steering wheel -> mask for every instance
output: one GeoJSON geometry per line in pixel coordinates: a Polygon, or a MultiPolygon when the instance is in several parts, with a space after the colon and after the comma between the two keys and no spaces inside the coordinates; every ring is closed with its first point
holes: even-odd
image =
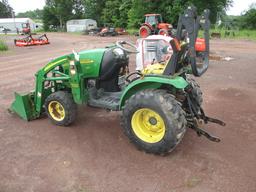
{"type": "Polygon", "coordinates": [[[137,47],[133,44],[129,42],[123,41],[117,41],[116,44],[116,46],[120,48],[128,53],[138,53],[137,47]],[[129,49],[125,47],[124,47],[124,45],[127,45],[133,49],[129,49]]]}

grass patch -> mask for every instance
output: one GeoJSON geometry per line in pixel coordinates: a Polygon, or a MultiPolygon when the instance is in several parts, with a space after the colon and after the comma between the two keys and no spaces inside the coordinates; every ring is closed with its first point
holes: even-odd
{"type": "Polygon", "coordinates": [[[133,29],[129,29],[125,30],[131,35],[135,35],[133,34],[139,33],[139,29],[137,29],[131,28],[133,29]]]}
{"type": "MultiPolygon", "coordinates": [[[[211,29],[210,32],[210,34],[216,32],[221,34],[221,38],[226,39],[239,39],[252,40],[256,40],[256,30],[230,30],[228,31],[224,29],[211,29]],[[229,32],[229,36],[227,33],[225,35],[225,32],[229,32]]],[[[139,33],[139,29],[134,29],[135,28],[131,29],[127,29],[127,32],[131,35],[137,34],[139,33]]],[[[201,30],[200,29],[198,37],[203,37],[203,31],[201,30]]]]}
{"type": "Polygon", "coordinates": [[[65,32],[65,33],[73,35],[82,35],[84,33],[82,32],[65,32]]]}
{"type": "Polygon", "coordinates": [[[8,50],[8,46],[1,40],[0,41],[0,51],[7,51],[8,50]]]}
{"type": "Polygon", "coordinates": [[[219,33],[221,34],[221,38],[228,39],[243,39],[252,40],[256,40],[256,30],[230,30],[228,31],[224,29],[214,29],[210,31],[211,33],[214,32],[219,33]],[[229,34],[226,33],[228,32],[229,34]]]}
{"type": "Polygon", "coordinates": [[[5,33],[0,33],[0,36],[17,36],[17,33],[11,33],[3,34],[5,33]]]}
{"type": "Polygon", "coordinates": [[[38,33],[46,33],[46,31],[44,29],[40,28],[41,29],[35,29],[35,31],[33,32],[38,33]]]}

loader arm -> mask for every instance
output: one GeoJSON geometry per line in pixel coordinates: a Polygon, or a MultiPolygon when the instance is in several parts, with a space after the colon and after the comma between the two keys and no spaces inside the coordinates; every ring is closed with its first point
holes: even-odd
{"type": "Polygon", "coordinates": [[[50,95],[52,91],[52,89],[56,89],[56,83],[53,87],[50,82],[63,81],[67,81],[71,80],[69,75],[54,69],[60,65],[63,69],[67,71],[69,67],[69,63],[68,65],[70,55],[66,55],[61,57],[60,57],[50,62],[44,67],[38,71],[35,75],[35,90],[27,94],[23,94],[15,93],[15,99],[11,106],[10,110],[16,113],[21,117],[26,120],[30,120],[38,118],[41,115],[44,102],[48,95],[50,95]],[[47,76],[48,72],[52,72],[52,76],[47,76]],[[46,85],[46,82],[48,82],[48,85],[46,85]]]}
{"type": "Polygon", "coordinates": [[[70,76],[64,73],[61,73],[53,70],[56,68],[56,67],[66,65],[67,67],[69,59],[69,55],[65,55],[54,60],[49,63],[44,67],[38,71],[35,75],[36,79],[36,84],[34,97],[35,109],[39,116],[41,114],[42,108],[44,101],[50,93],[51,93],[49,89],[45,88],[44,83],[47,81],[52,82],[59,81],[63,81],[70,80],[70,76]],[[47,77],[47,75],[49,72],[53,72],[53,76],[51,77],[47,77]],[[58,76],[57,74],[58,72],[58,76]]]}

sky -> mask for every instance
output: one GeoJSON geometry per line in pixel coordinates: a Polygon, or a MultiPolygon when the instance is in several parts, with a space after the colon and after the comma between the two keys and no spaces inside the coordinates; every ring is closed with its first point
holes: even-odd
{"type": "Polygon", "coordinates": [[[28,11],[30,10],[41,9],[43,8],[45,4],[45,0],[8,0],[9,3],[14,10],[15,14],[22,12],[28,11]]]}
{"type": "MultiPolygon", "coordinates": [[[[45,4],[45,0],[9,0],[9,3],[14,10],[16,14],[20,12],[24,12],[29,10],[33,10],[38,9],[36,8],[42,9],[45,4]]],[[[252,3],[256,3],[256,0],[233,0],[233,6],[228,9],[227,14],[230,15],[240,15],[242,11],[248,9],[249,5],[252,3]]]]}
{"type": "Polygon", "coordinates": [[[240,15],[241,13],[242,12],[248,9],[249,7],[252,3],[256,3],[256,0],[233,0],[233,6],[228,9],[227,12],[228,15],[240,15]]]}

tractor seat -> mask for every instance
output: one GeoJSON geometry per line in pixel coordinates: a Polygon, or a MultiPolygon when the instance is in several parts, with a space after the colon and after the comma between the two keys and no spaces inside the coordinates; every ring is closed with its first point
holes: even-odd
{"type": "Polygon", "coordinates": [[[110,48],[105,51],[101,65],[99,77],[96,82],[96,88],[98,89],[102,89],[106,92],[116,92],[120,91],[120,88],[118,84],[119,75],[121,68],[127,66],[129,61],[127,56],[125,55],[127,54],[119,54],[114,52],[114,51],[116,48],[115,46],[114,48],[110,48]]]}
{"type": "Polygon", "coordinates": [[[100,75],[99,79],[105,81],[114,78],[119,74],[121,67],[123,67],[127,65],[128,63],[127,59],[124,55],[124,57],[121,57],[117,55],[115,55],[114,51],[113,53],[113,49],[107,49],[104,54],[103,59],[101,65],[100,71],[100,75]]]}

